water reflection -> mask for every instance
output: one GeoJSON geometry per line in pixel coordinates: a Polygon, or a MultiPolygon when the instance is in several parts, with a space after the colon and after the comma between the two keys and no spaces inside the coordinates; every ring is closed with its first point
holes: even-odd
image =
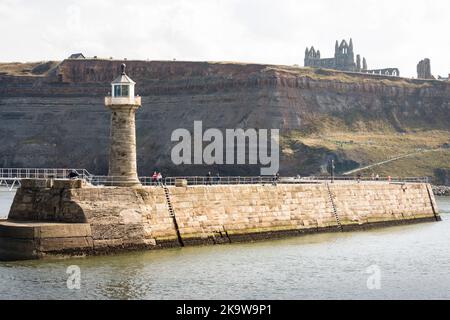
{"type": "MultiPolygon", "coordinates": [[[[372,230],[362,232],[320,234],[274,241],[203,247],[192,247],[76,259],[32,261],[9,263],[0,263],[0,298],[51,299],[250,299],[299,299],[332,298],[365,299],[402,298],[406,299],[425,298],[450,298],[450,245],[450,221],[447,214],[443,214],[443,223],[429,223],[372,230]],[[81,269],[81,290],[68,290],[66,284],[67,277],[66,268],[71,265],[78,265],[81,269]],[[377,264],[381,271],[381,290],[371,290],[367,288],[367,267],[377,264]]],[[[450,198],[439,198],[440,211],[450,213],[450,198]]]]}

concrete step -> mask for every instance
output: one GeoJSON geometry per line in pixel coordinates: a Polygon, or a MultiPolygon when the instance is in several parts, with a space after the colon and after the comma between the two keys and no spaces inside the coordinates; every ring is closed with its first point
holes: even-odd
{"type": "Polygon", "coordinates": [[[93,249],[93,243],[90,225],[85,223],[68,223],[46,222],[33,222],[12,220],[0,221],[0,260],[13,260],[36,259],[53,252],[57,252],[61,254],[68,253],[72,253],[83,250],[93,249]]]}

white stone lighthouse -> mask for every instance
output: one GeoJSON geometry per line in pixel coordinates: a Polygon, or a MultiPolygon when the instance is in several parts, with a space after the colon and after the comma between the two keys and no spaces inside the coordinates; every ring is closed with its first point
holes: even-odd
{"type": "Polygon", "coordinates": [[[121,68],[121,74],[111,83],[112,87],[111,96],[105,98],[105,106],[112,110],[111,121],[109,171],[109,175],[112,180],[112,185],[128,187],[140,186],[141,184],[138,179],[136,157],[136,140],[135,117],[135,112],[141,105],[141,98],[135,96],[134,91],[135,82],[126,75],[125,71],[126,65],[122,63],[121,68]]]}

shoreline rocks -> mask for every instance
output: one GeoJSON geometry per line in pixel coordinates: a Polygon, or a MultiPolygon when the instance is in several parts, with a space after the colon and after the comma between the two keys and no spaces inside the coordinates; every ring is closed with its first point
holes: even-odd
{"type": "Polygon", "coordinates": [[[450,186],[432,186],[432,188],[434,195],[439,196],[450,196],[450,186]]]}

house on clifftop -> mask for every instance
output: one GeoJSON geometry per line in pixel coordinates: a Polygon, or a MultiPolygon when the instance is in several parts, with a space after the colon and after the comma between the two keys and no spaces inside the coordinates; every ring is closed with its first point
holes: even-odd
{"type": "Polygon", "coordinates": [[[81,53],[73,53],[75,54],[71,54],[68,59],[85,59],[85,56],[81,53]]]}

